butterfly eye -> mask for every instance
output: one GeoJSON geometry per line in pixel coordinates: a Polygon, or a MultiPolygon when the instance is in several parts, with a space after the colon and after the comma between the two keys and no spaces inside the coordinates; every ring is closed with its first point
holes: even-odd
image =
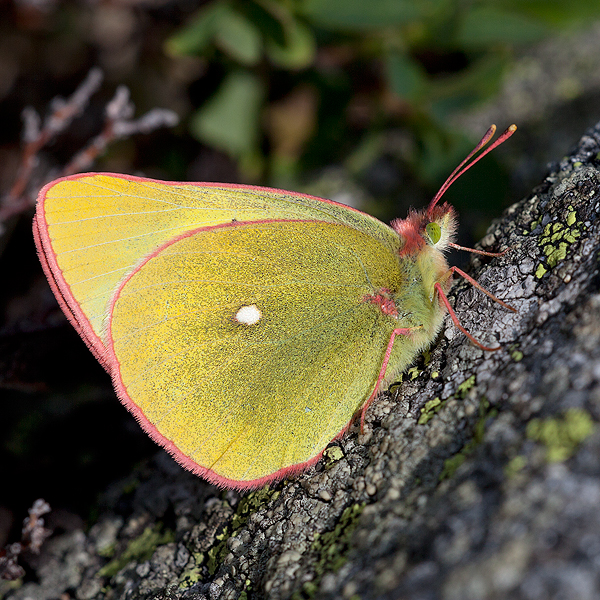
{"type": "Polygon", "coordinates": [[[426,232],[428,236],[433,244],[437,244],[441,238],[441,227],[437,223],[431,222],[426,225],[426,232]]]}

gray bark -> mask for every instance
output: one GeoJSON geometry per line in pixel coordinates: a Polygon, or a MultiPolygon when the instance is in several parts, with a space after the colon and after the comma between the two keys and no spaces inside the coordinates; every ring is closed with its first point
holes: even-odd
{"type": "Polygon", "coordinates": [[[511,599],[596,599],[600,597],[600,351],[600,279],[598,269],[600,241],[600,124],[596,125],[527,198],[510,207],[481,243],[485,249],[512,248],[504,257],[474,261],[470,272],[483,286],[519,310],[513,315],[461,281],[450,294],[464,327],[486,342],[494,335],[503,349],[487,354],[468,342],[449,322],[427,356],[404,376],[405,381],[374,402],[368,413],[364,435],[355,427],[330,449],[319,465],[295,479],[245,495],[220,491],[178,468],[165,454],[105,494],[98,520],[88,532],[73,532],[50,539],[31,565],[39,579],[7,594],[13,600],[57,598],[64,591],[79,599],[141,598],[317,598],[442,600],[511,599]]]}

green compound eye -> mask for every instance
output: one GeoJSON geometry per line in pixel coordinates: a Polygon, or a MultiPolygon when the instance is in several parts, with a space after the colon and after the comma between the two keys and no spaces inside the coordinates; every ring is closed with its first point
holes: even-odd
{"type": "Polygon", "coordinates": [[[436,223],[433,222],[426,225],[426,232],[430,239],[433,244],[437,244],[441,238],[441,227],[436,223]]]}

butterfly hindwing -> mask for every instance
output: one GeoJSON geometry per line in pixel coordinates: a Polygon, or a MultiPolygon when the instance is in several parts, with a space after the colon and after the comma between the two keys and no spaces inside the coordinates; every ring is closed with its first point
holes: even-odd
{"type": "Polygon", "coordinates": [[[314,221],[274,221],[205,228],[181,237],[153,254],[125,282],[116,294],[108,327],[116,388],[121,398],[148,431],[184,465],[216,483],[252,485],[304,467],[318,457],[328,442],[343,430],[374,386],[395,321],[365,299],[375,288],[401,286],[403,273],[393,249],[368,235],[346,226],[314,221]]]}

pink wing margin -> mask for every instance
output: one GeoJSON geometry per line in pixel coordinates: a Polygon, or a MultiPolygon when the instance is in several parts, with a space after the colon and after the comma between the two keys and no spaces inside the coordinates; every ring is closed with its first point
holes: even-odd
{"type": "Polygon", "coordinates": [[[50,286],[62,310],[70,322],[99,362],[109,373],[107,350],[103,343],[93,330],[89,321],[79,306],[62,274],[61,270],[58,266],[52,247],[43,213],[43,202],[46,190],[53,184],[51,183],[43,188],[38,198],[37,210],[33,220],[33,235],[39,259],[50,286]]]}

